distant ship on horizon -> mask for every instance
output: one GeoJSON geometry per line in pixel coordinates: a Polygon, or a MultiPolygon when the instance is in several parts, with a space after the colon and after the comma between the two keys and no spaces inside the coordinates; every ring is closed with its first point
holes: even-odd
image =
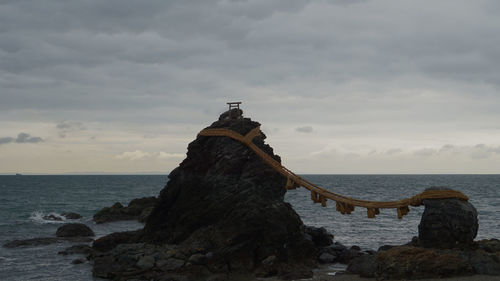
{"type": "Polygon", "coordinates": [[[22,174],[18,173],[16,173],[15,176],[22,176],[22,174]]]}

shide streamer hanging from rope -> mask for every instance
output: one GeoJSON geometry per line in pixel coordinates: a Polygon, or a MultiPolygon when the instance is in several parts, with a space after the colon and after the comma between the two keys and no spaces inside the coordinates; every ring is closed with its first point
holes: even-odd
{"type": "Polygon", "coordinates": [[[456,198],[461,200],[468,201],[468,197],[460,192],[453,190],[427,190],[412,197],[394,201],[375,201],[361,200],[340,195],[318,186],[302,178],[283,166],[253,143],[253,139],[260,135],[260,126],[251,130],[244,136],[232,130],[220,128],[206,129],[202,130],[199,134],[200,136],[221,137],[229,137],[242,143],[248,147],[253,151],[265,162],[275,170],[287,178],[286,189],[290,190],[302,186],[310,191],[313,202],[318,203],[325,207],[328,199],[332,200],[336,202],[336,210],[343,214],[350,214],[354,210],[356,206],[366,208],[368,217],[373,218],[380,213],[381,208],[396,208],[398,217],[400,219],[409,212],[409,206],[419,206],[423,204],[423,200],[428,199],[437,199],[456,198]]]}

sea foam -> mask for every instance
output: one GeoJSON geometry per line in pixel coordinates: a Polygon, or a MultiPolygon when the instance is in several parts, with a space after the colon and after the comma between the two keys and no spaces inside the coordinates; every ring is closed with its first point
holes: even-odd
{"type": "Polygon", "coordinates": [[[41,224],[52,223],[58,224],[66,222],[66,218],[62,215],[58,213],[54,212],[48,212],[48,213],[38,210],[33,212],[32,212],[29,219],[33,222],[41,224]],[[47,218],[50,216],[54,216],[52,217],[57,218],[57,220],[55,219],[47,218]]]}

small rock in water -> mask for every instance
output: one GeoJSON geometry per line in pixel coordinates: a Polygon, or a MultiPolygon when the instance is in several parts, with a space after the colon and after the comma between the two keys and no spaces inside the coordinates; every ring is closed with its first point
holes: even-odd
{"type": "MultiPolygon", "coordinates": [[[[432,248],[452,248],[458,245],[471,245],[477,234],[478,227],[477,210],[471,203],[457,199],[427,199],[423,201],[425,208],[419,227],[419,242],[421,246],[432,248]]],[[[443,190],[447,188],[434,187],[429,190],[443,190]]]]}
{"type": "Polygon", "coordinates": [[[56,235],[58,237],[78,237],[93,236],[95,235],[93,231],[89,227],[84,224],[78,223],[69,223],[71,224],[66,224],[58,228],[56,235]]]}
{"type": "Polygon", "coordinates": [[[72,261],[72,264],[76,264],[74,265],[78,264],[82,264],[84,261],[81,259],[76,259],[72,261]]]}
{"type": "Polygon", "coordinates": [[[79,219],[83,217],[79,214],[72,212],[68,212],[70,213],[63,213],[62,216],[63,216],[67,219],[79,219]]]}

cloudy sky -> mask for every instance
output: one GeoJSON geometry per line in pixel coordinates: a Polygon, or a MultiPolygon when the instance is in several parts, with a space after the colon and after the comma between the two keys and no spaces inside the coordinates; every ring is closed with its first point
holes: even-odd
{"type": "Polygon", "coordinates": [[[0,0],[0,173],[167,173],[183,160],[188,143],[225,110],[227,101],[241,101],[246,116],[262,123],[268,142],[282,158],[285,165],[299,173],[500,173],[500,1],[317,0],[211,0],[185,1],[85,0],[77,1],[55,0],[0,0]]]}

